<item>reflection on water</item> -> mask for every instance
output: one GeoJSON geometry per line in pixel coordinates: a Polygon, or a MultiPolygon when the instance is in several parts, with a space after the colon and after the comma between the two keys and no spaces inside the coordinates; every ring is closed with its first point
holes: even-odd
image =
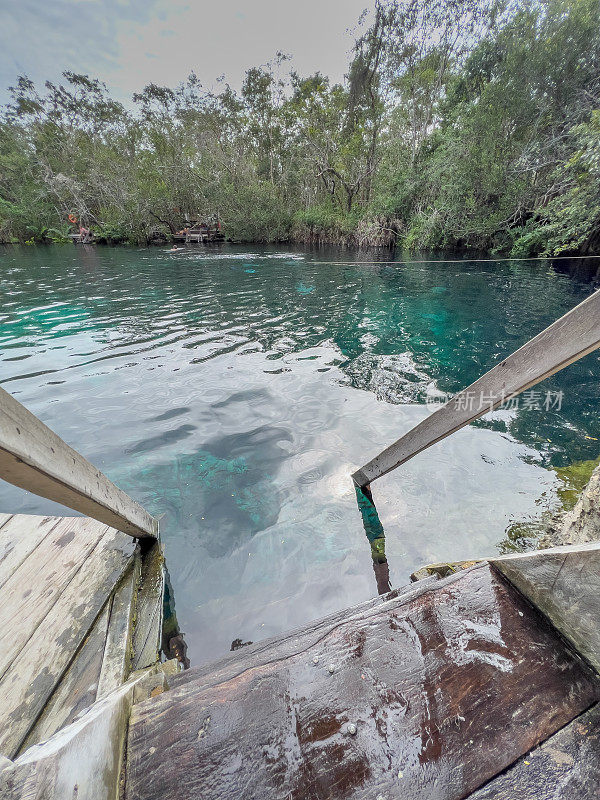
{"type": "MultiPolygon", "coordinates": [[[[585,297],[590,289],[535,263],[402,264],[353,262],[347,251],[311,252],[225,247],[220,251],[192,248],[174,255],[160,251],[69,247],[0,249],[0,382],[8,390],[161,520],[161,531],[177,600],[177,614],[194,665],[228,652],[234,642],[258,641],[374,595],[373,567],[379,587],[402,585],[421,564],[493,554],[510,523],[536,513],[556,496],[557,475],[545,468],[598,457],[600,424],[596,413],[599,358],[594,354],[544,383],[545,388],[566,393],[562,411],[510,410],[459,432],[376,482],[377,511],[387,538],[373,536],[371,559],[350,473],[429,414],[423,403],[428,386],[447,393],[459,390],[585,297]]],[[[0,511],[61,514],[61,507],[6,485],[0,487],[0,511]]]]}
{"type": "Polygon", "coordinates": [[[389,575],[389,567],[385,550],[385,533],[377,512],[369,486],[361,487],[355,486],[358,507],[361,515],[365,532],[371,548],[371,554],[376,581],[377,591],[379,595],[389,592],[392,588],[389,575]]]}
{"type": "Polygon", "coordinates": [[[188,648],[184,636],[179,627],[175,606],[175,596],[166,562],[163,566],[164,570],[163,619],[161,642],[161,650],[167,660],[176,658],[185,670],[190,667],[190,661],[187,655],[188,648]]]}

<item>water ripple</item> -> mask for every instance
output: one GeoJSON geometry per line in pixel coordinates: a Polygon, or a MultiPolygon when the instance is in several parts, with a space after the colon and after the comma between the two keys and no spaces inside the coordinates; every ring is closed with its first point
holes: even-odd
{"type": "MultiPolygon", "coordinates": [[[[353,264],[349,253],[225,247],[219,251],[194,247],[176,259],[160,250],[91,248],[5,248],[0,250],[0,381],[43,420],[155,514],[162,515],[161,528],[178,605],[179,622],[188,635],[193,661],[202,661],[228,651],[232,639],[257,640],[371,596],[376,591],[370,555],[349,476],[352,470],[426,416],[425,392],[457,392],[587,295],[589,288],[530,263],[408,264],[353,264]]],[[[566,393],[561,413],[518,410],[463,430],[380,481],[375,490],[394,584],[404,583],[412,569],[425,562],[493,553],[510,520],[539,513],[538,500],[555,498],[555,478],[544,467],[597,457],[600,425],[595,409],[600,361],[595,355],[547,381],[545,388],[566,393]]],[[[7,485],[0,487],[0,511],[62,514],[61,508],[7,485]]]]}

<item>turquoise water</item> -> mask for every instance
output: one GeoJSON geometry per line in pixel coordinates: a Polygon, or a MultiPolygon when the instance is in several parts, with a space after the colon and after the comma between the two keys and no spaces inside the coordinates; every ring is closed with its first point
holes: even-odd
{"type": "MultiPolygon", "coordinates": [[[[158,249],[0,248],[0,380],[3,386],[160,519],[181,629],[186,633],[193,664],[223,654],[235,638],[253,642],[376,594],[373,563],[349,473],[426,416],[426,391],[456,392],[588,295],[592,289],[533,262],[404,263],[360,263],[360,257],[347,251],[304,251],[226,246],[221,250],[195,249],[173,255],[158,249]]],[[[405,584],[411,571],[426,562],[486,555],[498,551],[510,523],[534,517],[556,501],[557,478],[551,468],[600,456],[600,426],[595,409],[600,379],[599,355],[592,355],[544,383],[543,391],[564,392],[561,411],[528,408],[494,413],[493,418],[463,430],[373,485],[374,498],[384,528],[391,584],[405,584]]],[[[61,514],[59,507],[8,485],[1,485],[1,511],[61,514]]]]}

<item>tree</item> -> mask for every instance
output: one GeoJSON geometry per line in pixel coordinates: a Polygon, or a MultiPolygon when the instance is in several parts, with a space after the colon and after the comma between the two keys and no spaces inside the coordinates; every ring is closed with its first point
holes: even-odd
{"type": "Polygon", "coordinates": [[[380,244],[398,242],[409,248],[489,249],[517,254],[599,251],[597,149],[600,100],[600,0],[377,0],[372,14],[362,18],[344,82],[332,83],[326,75],[285,74],[289,58],[279,52],[271,62],[248,70],[239,93],[222,81],[215,92],[205,89],[196,74],[174,88],[151,84],[134,96],[132,109],[115,102],[99,80],[66,71],[63,81],[38,88],[26,77],[18,78],[0,120],[0,239],[63,238],[69,229],[68,214],[74,214],[107,241],[143,242],[172,234],[187,222],[218,212],[230,237],[263,241],[287,239],[380,244]]]}

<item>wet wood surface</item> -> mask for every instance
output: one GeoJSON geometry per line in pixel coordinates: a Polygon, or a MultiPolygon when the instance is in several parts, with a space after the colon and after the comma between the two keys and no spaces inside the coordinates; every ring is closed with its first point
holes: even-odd
{"type": "Polygon", "coordinates": [[[340,625],[349,624],[359,625],[368,623],[371,618],[381,613],[383,607],[390,608],[398,604],[399,598],[404,605],[411,599],[419,597],[430,588],[438,584],[437,578],[429,578],[407,586],[394,589],[386,595],[374,597],[348,609],[343,609],[308,624],[301,628],[292,630],[245,647],[233,653],[229,653],[220,660],[188,670],[179,675],[174,684],[179,688],[190,682],[194,682],[196,687],[209,686],[235,678],[244,672],[269,662],[277,662],[300,654],[317,645],[322,639],[335,631],[340,625]]]}
{"type": "Polygon", "coordinates": [[[126,795],[128,800],[176,797],[180,800],[281,800],[373,800],[378,797],[412,800],[453,800],[466,797],[591,706],[600,696],[596,679],[542,618],[510,585],[486,564],[404,594],[400,592],[334,616],[271,643],[255,646],[214,666],[193,670],[174,680],[171,691],[135,706],[130,719],[126,795]]]}
{"type": "Polygon", "coordinates": [[[523,594],[535,605],[590,663],[596,670],[600,671],[600,629],[598,623],[600,616],[600,543],[588,543],[581,545],[554,548],[535,552],[502,557],[492,561],[493,565],[523,594]]]}
{"type": "Polygon", "coordinates": [[[600,795],[600,707],[596,705],[591,709],[578,717],[532,752],[525,755],[512,767],[470,796],[470,800],[596,800],[600,795]]]}

